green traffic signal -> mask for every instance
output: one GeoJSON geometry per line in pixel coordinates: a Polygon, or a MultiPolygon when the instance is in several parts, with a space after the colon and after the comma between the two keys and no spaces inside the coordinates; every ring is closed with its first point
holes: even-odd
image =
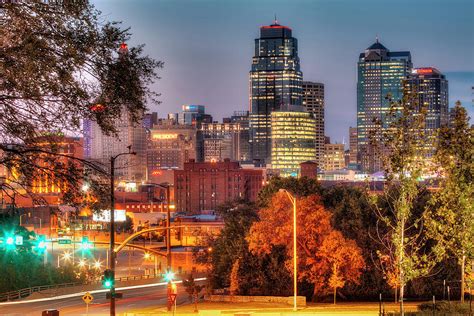
{"type": "Polygon", "coordinates": [[[81,241],[81,245],[80,247],[85,250],[90,249],[94,248],[93,247],[92,243],[90,243],[88,237],[84,236],[83,236],[81,241]]]}
{"type": "Polygon", "coordinates": [[[105,269],[102,279],[102,283],[104,287],[109,289],[113,287],[114,283],[114,274],[112,270],[108,269],[106,271],[105,269]]]}
{"type": "Polygon", "coordinates": [[[6,239],[6,244],[10,246],[12,246],[14,243],[14,237],[12,236],[8,236],[6,239]]]}
{"type": "Polygon", "coordinates": [[[36,243],[36,247],[39,251],[43,251],[46,250],[47,245],[46,242],[46,237],[43,235],[39,235],[36,243]]]}
{"type": "Polygon", "coordinates": [[[165,274],[164,279],[168,282],[172,282],[174,278],[174,273],[171,271],[169,271],[165,274]]]}

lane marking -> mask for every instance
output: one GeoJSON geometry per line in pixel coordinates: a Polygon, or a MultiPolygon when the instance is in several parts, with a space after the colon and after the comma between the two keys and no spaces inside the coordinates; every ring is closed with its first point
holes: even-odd
{"type": "MultiPolygon", "coordinates": [[[[9,302],[4,302],[0,303],[0,306],[16,305],[21,304],[25,304],[41,302],[57,300],[72,298],[79,296],[83,296],[88,291],[85,291],[76,293],[57,296],[53,297],[37,299],[21,301],[9,302]]],[[[116,291],[123,291],[135,289],[154,287],[158,286],[167,285],[167,282],[159,282],[161,283],[143,284],[145,285],[128,286],[124,287],[116,288],[116,291]]],[[[93,290],[89,291],[90,294],[101,293],[105,293],[110,291],[107,289],[103,289],[99,290],[93,290]]],[[[204,278],[196,278],[195,281],[202,281],[206,280],[205,276],[204,278]]],[[[178,284],[182,283],[182,279],[174,282],[172,282],[178,284]]]]}

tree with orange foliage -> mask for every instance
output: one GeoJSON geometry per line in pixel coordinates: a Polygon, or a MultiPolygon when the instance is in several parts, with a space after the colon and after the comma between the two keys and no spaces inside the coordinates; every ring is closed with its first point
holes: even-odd
{"type": "Polygon", "coordinates": [[[334,304],[336,304],[336,300],[337,288],[342,288],[346,282],[352,282],[357,283],[361,274],[361,270],[365,265],[361,252],[361,250],[353,240],[346,239],[340,231],[334,230],[325,237],[319,250],[321,258],[326,261],[326,264],[332,267],[331,274],[328,281],[328,285],[333,289],[334,297],[334,304]]]}
{"type": "MultiPolygon", "coordinates": [[[[340,232],[334,230],[331,225],[331,214],[324,209],[319,196],[311,195],[312,196],[298,198],[297,217],[297,226],[298,280],[304,280],[314,284],[313,298],[324,293],[329,286],[341,287],[341,279],[351,282],[357,282],[364,264],[360,249],[353,241],[345,239],[340,232]],[[335,275],[332,282],[330,282],[331,275],[335,275]],[[336,264],[336,274],[333,273],[336,264]]],[[[278,193],[273,196],[269,207],[259,211],[260,221],[254,223],[247,238],[250,250],[256,254],[270,253],[273,246],[286,246],[288,257],[286,264],[287,269],[293,270],[292,244],[293,229],[292,206],[285,193],[278,193]]]]}

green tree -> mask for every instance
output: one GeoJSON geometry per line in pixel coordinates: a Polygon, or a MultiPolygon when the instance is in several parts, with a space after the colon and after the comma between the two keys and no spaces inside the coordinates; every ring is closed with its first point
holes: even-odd
{"type": "Polygon", "coordinates": [[[425,247],[427,241],[423,232],[424,227],[422,217],[414,214],[414,204],[419,193],[419,179],[426,167],[426,159],[425,144],[427,140],[424,131],[427,107],[423,104],[419,104],[417,91],[405,91],[402,99],[397,101],[390,100],[390,109],[387,115],[388,127],[381,130],[382,140],[378,145],[382,148],[380,152],[386,153],[383,158],[386,177],[388,182],[381,199],[387,201],[388,208],[382,208],[377,202],[381,200],[374,198],[374,205],[379,222],[383,227],[382,232],[377,235],[382,246],[378,253],[381,265],[389,283],[400,288],[400,313],[404,316],[404,307],[403,303],[406,284],[419,277],[428,275],[439,259],[439,253],[425,247]]]}
{"type": "Polygon", "coordinates": [[[321,193],[321,188],[319,184],[316,179],[305,177],[300,178],[290,177],[285,178],[277,177],[273,177],[269,182],[269,183],[262,188],[258,195],[258,199],[257,204],[259,208],[263,208],[269,206],[269,204],[274,195],[281,189],[285,189],[297,195],[302,197],[321,193]]]}
{"type": "Polygon", "coordinates": [[[19,3],[11,2],[1,3],[0,30],[1,43],[0,56],[0,156],[0,164],[7,168],[8,180],[0,182],[0,190],[10,196],[12,191],[32,192],[32,179],[44,177],[54,180],[57,185],[67,183],[63,191],[63,198],[72,201],[80,194],[80,184],[84,172],[104,171],[94,165],[78,158],[71,162],[71,156],[61,153],[58,139],[65,135],[77,135],[83,119],[95,121],[108,134],[115,132],[114,123],[125,109],[133,122],[138,123],[146,108],[147,101],[156,102],[157,95],[148,87],[157,78],[156,69],[162,67],[162,63],[154,60],[143,54],[143,45],[128,48],[126,44],[132,38],[129,30],[120,27],[120,23],[107,21],[88,1],[57,2],[29,1],[19,3]]]}
{"type": "Polygon", "coordinates": [[[468,272],[465,267],[471,268],[470,264],[466,265],[466,258],[468,262],[474,260],[474,195],[473,184],[474,156],[473,135],[474,127],[469,125],[469,118],[465,109],[458,100],[453,110],[452,124],[441,128],[439,132],[439,141],[435,156],[435,161],[442,176],[439,188],[433,195],[426,212],[428,232],[433,239],[437,240],[439,248],[446,251],[448,255],[456,257],[461,269],[461,291],[460,295],[462,303],[464,301],[465,285],[465,277],[468,272]]]}
{"type": "Polygon", "coordinates": [[[373,242],[376,235],[377,225],[377,218],[371,207],[368,194],[364,188],[344,185],[336,185],[322,190],[322,200],[325,207],[328,211],[332,213],[331,223],[334,228],[342,233],[345,238],[356,242],[357,246],[360,247],[362,256],[366,264],[363,270],[358,284],[349,282],[344,285],[344,294],[350,298],[357,299],[365,298],[368,299],[374,299],[378,297],[379,293],[387,292],[391,289],[388,288],[381,272],[374,263],[373,257],[377,249],[377,244],[373,242]]]}
{"type": "Polygon", "coordinates": [[[18,245],[11,248],[7,247],[0,248],[0,269],[2,272],[0,275],[0,293],[27,288],[35,286],[74,282],[81,282],[85,279],[77,275],[77,271],[72,267],[66,266],[58,269],[50,264],[43,265],[43,252],[36,249],[36,235],[23,227],[18,225],[19,220],[17,216],[13,216],[4,213],[0,215],[0,237],[4,238],[13,235],[19,235],[23,237],[23,246],[18,245]]]}
{"type": "Polygon", "coordinates": [[[192,274],[187,277],[187,279],[183,280],[183,287],[184,285],[186,291],[194,304],[194,312],[198,312],[198,305],[199,295],[202,290],[205,286],[196,284],[196,283],[192,274]]]}

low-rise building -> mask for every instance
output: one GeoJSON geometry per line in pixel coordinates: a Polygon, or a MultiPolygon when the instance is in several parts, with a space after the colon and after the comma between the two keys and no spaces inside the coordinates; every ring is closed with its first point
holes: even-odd
{"type": "Polygon", "coordinates": [[[238,162],[232,161],[226,159],[222,162],[205,162],[199,163],[192,160],[184,164],[184,169],[175,171],[174,187],[176,208],[176,212],[184,212],[188,214],[198,214],[208,210],[214,210],[220,205],[226,202],[238,199],[244,199],[250,201],[255,201],[263,183],[263,172],[258,169],[243,169],[238,162]]]}

